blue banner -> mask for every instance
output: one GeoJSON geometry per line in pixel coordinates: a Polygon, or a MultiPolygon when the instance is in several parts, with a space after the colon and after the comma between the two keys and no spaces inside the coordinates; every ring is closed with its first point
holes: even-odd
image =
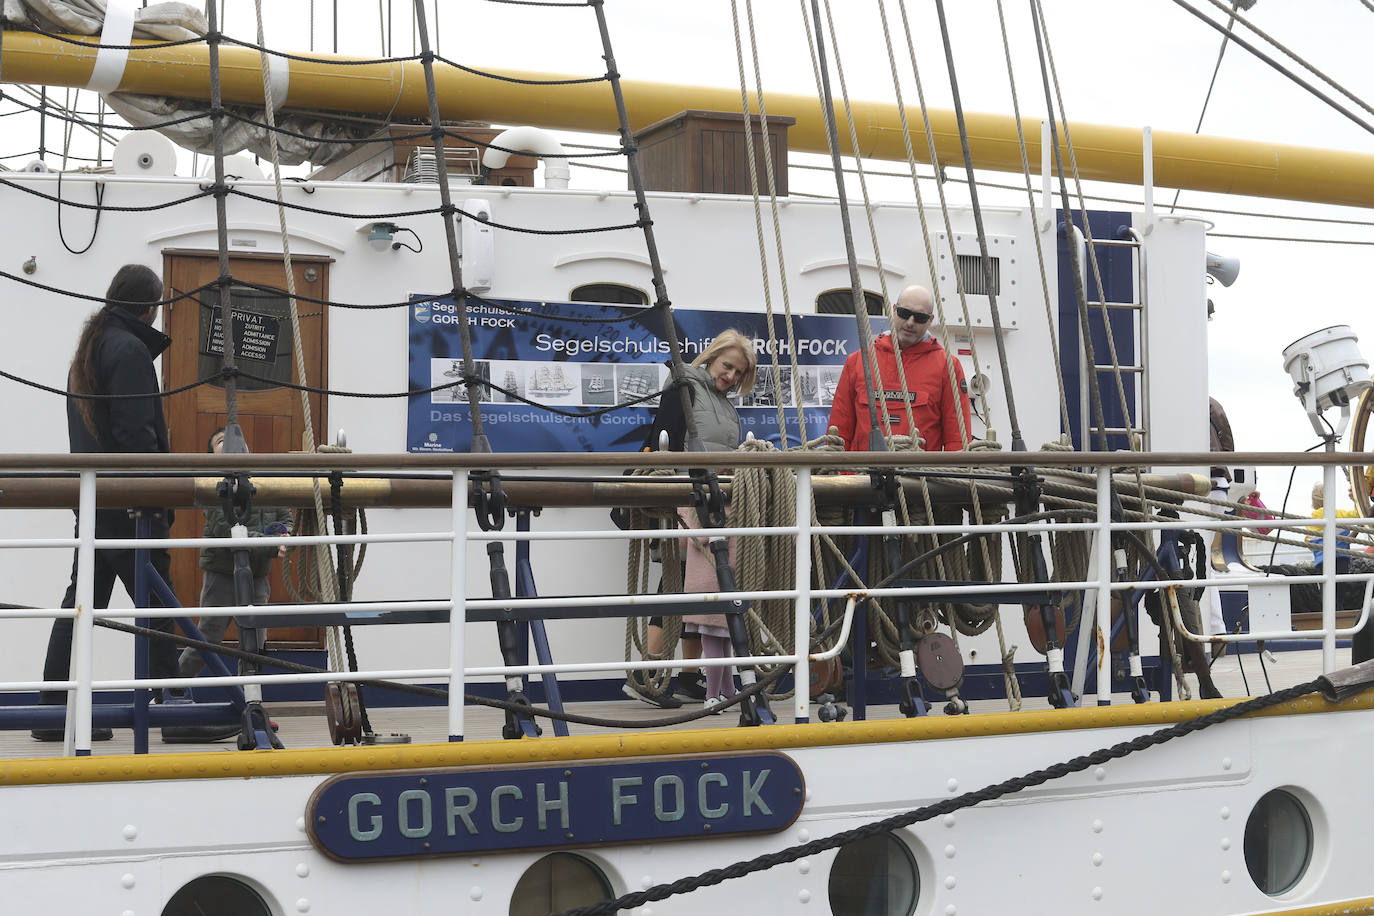
{"type": "Polygon", "coordinates": [[[312,842],[323,853],[342,862],[597,845],[712,838],[734,834],[776,832],[789,826],[801,812],[805,796],[804,778],[795,763],[782,753],[762,753],[700,757],[655,758],[498,769],[452,769],[335,776],[322,784],[311,797],[305,819],[312,842]]]}
{"type": "MultiPolygon", "coordinates": [[[[662,391],[669,382],[669,347],[655,312],[617,305],[499,300],[492,303],[470,301],[466,307],[476,375],[487,382],[480,391],[482,426],[495,452],[635,451],[641,447],[659,399],[588,415],[662,391]]],[[[753,392],[736,402],[744,432],[779,444],[777,403],[784,405],[788,446],[825,433],[829,408],[844,360],[859,347],[853,316],[793,316],[790,340],[785,316],[773,318],[775,348],[770,342],[766,314],[675,309],[672,317],[687,363],[722,331],[732,327],[755,340],[759,371],[753,392]],[[799,432],[792,376],[796,362],[806,433],[799,432]],[[782,385],[775,385],[773,348],[782,385]]],[[[425,390],[461,379],[463,363],[457,308],[452,299],[413,297],[409,321],[409,389],[425,390]]],[[[471,449],[472,419],[465,387],[460,384],[409,398],[406,448],[411,452],[461,452],[471,449]]],[[[886,329],[885,319],[873,318],[874,334],[886,329]]]]}

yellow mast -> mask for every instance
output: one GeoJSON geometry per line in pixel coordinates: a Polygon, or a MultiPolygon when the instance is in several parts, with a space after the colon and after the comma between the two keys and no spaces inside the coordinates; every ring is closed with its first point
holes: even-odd
{"type": "MultiPolygon", "coordinates": [[[[1374,206],[1374,154],[1155,131],[1153,137],[1155,184],[1166,187],[1356,206],[1374,206]]],[[[435,71],[441,114],[446,118],[614,134],[618,124],[607,83],[523,87],[438,66],[435,71]]],[[[289,67],[289,92],[279,103],[294,109],[342,111],[400,118],[428,118],[424,74],[418,61],[345,65],[273,59],[273,69],[289,67]]],[[[3,82],[84,88],[89,84],[97,51],[33,33],[3,32],[3,82]]],[[[204,100],[209,97],[208,48],[200,44],[131,50],[118,91],[204,100]]],[[[1143,177],[1142,130],[1071,122],[1077,164],[1082,178],[1140,185],[1143,177]]],[[[627,80],[622,83],[632,124],[637,129],[691,108],[726,111],[739,109],[737,90],[627,80]]],[[[972,156],[978,169],[1021,172],[1015,119],[1005,115],[966,113],[972,156]]],[[[895,103],[852,101],[861,154],[872,159],[906,160],[895,103]]],[[[819,100],[809,96],[769,93],[766,100],[771,114],[797,119],[789,134],[789,148],[814,153],[828,152],[819,100]]],[[[221,47],[222,91],[225,103],[263,104],[259,52],[234,46],[221,47]]],[[[942,162],[962,162],[953,111],[930,109],[937,151],[942,162]]],[[[1024,122],[1030,167],[1039,170],[1041,144],[1039,121],[1024,122]]],[[[529,79],[561,78],[556,75],[503,70],[503,75],[529,79]]],[[[928,161],[925,142],[919,138],[913,145],[921,161],[928,161]]]]}

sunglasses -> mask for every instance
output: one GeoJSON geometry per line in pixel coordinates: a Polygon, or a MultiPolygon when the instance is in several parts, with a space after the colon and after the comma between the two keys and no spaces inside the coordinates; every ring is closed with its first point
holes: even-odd
{"type": "Polygon", "coordinates": [[[894,313],[898,321],[904,321],[913,319],[920,323],[925,323],[932,320],[933,315],[929,313],[911,310],[904,307],[894,307],[894,313]]]}

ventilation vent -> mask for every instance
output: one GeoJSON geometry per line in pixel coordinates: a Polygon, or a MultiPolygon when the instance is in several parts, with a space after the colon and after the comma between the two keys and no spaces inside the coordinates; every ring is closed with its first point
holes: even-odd
{"type": "Polygon", "coordinates": [[[966,293],[972,295],[1001,295],[1000,276],[1000,258],[989,256],[991,287],[989,288],[988,279],[984,272],[981,255],[960,254],[956,256],[960,276],[966,293]]]}
{"type": "MultiPolygon", "coordinates": [[[[853,298],[851,289],[843,288],[820,293],[816,299],[816,314],[853,315],[853,298]]],[[[865,290],[863,294],[868,315],[882,316],[884,312],[884,301],[880,294],[865,290]]]]}
{"type": "MultiPolygon", "coordinates": [[[[480,175],[478,151],[475,147],[444,148],[444,158],[448,177],[451,183],[467,185],[472,185],[480,175]]],[[[437,158],[433,149],[416,147],[411,149],[403,178],[405,183],[422,183],[437,184],[439,179],[437,158]]]]}

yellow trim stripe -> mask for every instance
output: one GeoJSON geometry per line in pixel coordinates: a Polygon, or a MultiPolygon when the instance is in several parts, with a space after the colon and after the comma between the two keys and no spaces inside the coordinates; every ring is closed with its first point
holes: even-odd
{"type": "Polygon", "coordinates": [[[1249,914],[1247,916],[1367,916],[1374,913],[1374,896],[1343,901],[1312,905],[1293,909],[1275,910],[1249,914]]]}
{"type": "MultiPolygon", "coordinates": [[[[123,755],[15,760],[0,762],[0,786],[194,779],[257,778],[468,766],[496,767],[538,763],[905,742],[1124,727],[1145,728],[1168,726],[1228,707],[1232,699],[909,719],[679,731],[371,747],[152,755],[123,755]]],[[[1374,709],[1374,690],[1335,706],[1314,695],[1267,710],[1256,718],[1374,709]]]]}

